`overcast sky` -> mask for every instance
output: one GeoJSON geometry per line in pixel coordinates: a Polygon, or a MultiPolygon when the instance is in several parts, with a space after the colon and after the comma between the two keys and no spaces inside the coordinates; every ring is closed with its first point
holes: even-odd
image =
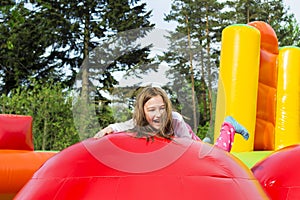
{"type": "MultiPolygon", "coordinates": [[[[147,7],[150,11],[151,8],[153,10],[152,15],[153,15],[152,19],[156,25],[156,28],[167,29],[172,29],[175,27],[175,23],[170,23],[163,21],[164,15],[169,13],[171,8],[171,4],[172,0],[145,0],[143,1],[147,2],[147,7]]],[[[288,6],[289,6],[291,10],[290,10],[295,16],[298,21],[299,24],[300,22],[300,0],[284,0],[284,3],[288,6]]]]}

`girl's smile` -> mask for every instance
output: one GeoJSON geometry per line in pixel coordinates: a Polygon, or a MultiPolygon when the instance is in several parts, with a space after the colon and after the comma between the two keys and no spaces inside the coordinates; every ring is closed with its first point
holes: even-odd
{"type": "Polygon", "coordinates": [[[144,111],[147,122],[153,127],[157,129],[160,129],[162,124],[162,117],[166,110],[165,109],[165,104],[162,97],[161,98],[160,94],[149,99],[144,105],[144,111]]]}

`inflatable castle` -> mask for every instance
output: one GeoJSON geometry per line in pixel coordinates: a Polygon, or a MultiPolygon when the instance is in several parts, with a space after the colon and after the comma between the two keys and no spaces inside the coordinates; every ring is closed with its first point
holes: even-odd
{"type": "Polygon", "coordinates": [[[90,138],[69,147],[58,153],[35,152],[33,148],[30,128],[32,119],[28,117],[4,116],[4,122],[0,116],[0,124],[4,124],[5,130],[0,129],[0,155],[4,164],[0,165],[1,182],[0,189],[0,199],[30,200],[35,199],[51,200],[70,199],[96,199],[141,200],[156,199],[160,200],[193,199],[230,199],[249,200],[256,199],[289,200],[300,199],[300,162],[298,158],[300,154],[300,135],[299,131],[300,121],[300,48],[291,46],[279,48],[277,37],[273,29],[266,23],[257,21],[246,24],[240,24],[229,26],[223,30],[215,127],[218,131],[225,116],[231,115],[247,128],[251,134],[248,142],[236,135],[231,154],[212,145],[202,142],[180,138],[176,138],[172,141],[156,137],[151,140],[144,138],[137,138],[129,133],[116,133],[98,139],[90,138]],[[257,155],[252,166],[245,164],[250,155],[257,155]]]}
{"type": "Polygon", "coordinates": [[[260,21],[256,21],[245,25],[234,25],[224,28],[222,36],[222,47],[221,52],[217,102],[216,108],[215,133],[215,139],[219,133],[218,131],[225,116],[230,115],[234,116],[237,120],[247,128],[250,133],[250,137],[248,141],[244,141],[241,137],[236,137],[236,142],[234,143],[232,151],[243,152],[267,150],[274,151],[291,145],[300,143],[300,72],[300,48],[292,46],[283,47],[279,47],[277,37],[271,26],[266,23],[260,21]]]}

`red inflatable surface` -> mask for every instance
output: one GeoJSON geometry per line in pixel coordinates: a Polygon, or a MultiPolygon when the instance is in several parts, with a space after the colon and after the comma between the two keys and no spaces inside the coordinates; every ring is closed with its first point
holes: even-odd
{"type": "Polygon", "coordinates": [[[136,138],[124,133],[107,135],[100,139],[89,139],[69,147],[48,160],[34,175],[31,179],[16,196],[15,200],[26,199],[30,200],[35,199],[51,200],[56,199],[104,199],[127,200],[157,200],[161,199],[166,200],[213,199],[251,200],[256,199],[268,199],[260,184],[249,169],[240,161],[228,153],[211,145],[186,139],[177,139],[173,142],[158,138],[148,141],[143,138],[136,138]]]}
{"type": "Polygon", "coordinates": [[[33,139],[32,134],[32,123],[33,119],[31,116],[8,114],[0,114],[0,162],[1,160],[0,169],[0,200],[11,200],[21,189],[46,160],[55,155],[55,152],[40,152],[34,151],[33,139]]]}
{"type": "Polygon", "coordinates": [[[30,150],[33,151],[34,149],[32,134],[32,120],[33,120],[31,116],[18,115],[8,114],[0,114],[0,149],[26,150],[30,150]]]}
{"type": "Polygon", "coordinates": [[[252,171],[271,198],[273,200],[299,200],[300,198],[300,151],[300,145],[294,145],[282,149],[275,152],[262,161],[253,166],[252,171]]]}

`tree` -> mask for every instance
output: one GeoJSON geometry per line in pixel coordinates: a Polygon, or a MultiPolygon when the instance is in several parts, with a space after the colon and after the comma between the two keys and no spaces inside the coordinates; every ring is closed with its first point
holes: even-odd
{"type": "MultiPolygon", "coordinates": [[[[171,67],[172,72],[177,71],[179,77],[189,77],[189,87],[192,87],[197,97],[199,107],[192,112],[200,112],[200,123],[199,127],[207,125],[209,119],[212,126],[213,122],[213,110],[214,88],[217,84],[221,35],[223,29],[227,26],[233,24],[245,24],[252,21],[256,21],[260,20],[269,23],[274,29],[277,34],[279,42],[281,46],[288,45],[297,45],[299,42],[299,27],[295,22],[293,15],[288,14],[288,9],[284,8],[282,0],[269,1],[267,0],[245,0],[220,2],[215,0],[201,1],[203,0],[173,0],[170,13],[165,16],[165,21],[176,21],[178,25],[176,31],[170,39],[171,43],[170,51],[166,52],[163,58],[171,67]],[[179,33],[186,37],[185,42],[175,42],[179,39],[175,35],[179,33]],[[192,58],[182,53],[182,49],[190,49],[193,55],[192,58]],[[190,41],[192,45],[188,45],[190,41]],[[194,77],[194,85],[192,80],[194,77]]],[[[174,83],[180,83],[177,79],[174,83]]],[[[212,129],[211,133],[215,132],[212,129]]]]}
{"type": "Polygon", "coordinates": [[[64,81],[69,87],[73,84],[79,69],[84,59],[88,56],[89,52],[100,44],[105,39],[120,32],[136,28],[147,27],[153,26],[148,20],[151,12],[145,12],[145,3],[140,4],[139,0],[135,1],[119,0],[115,1],[105,0],[87,0],[79,2],[68,0],[57,0],[53,1],[45,0],[37,0],[30,3],[24,3],[28,1],[18,1],[19,3],[12,2],[7,5],[2,5],[1,38],[2,43],[1,62],[2,69],[3,89],[7,94],[10,89],[15,87],[28,81],[28,77],[36,77],[46,81],[50,78],[59,81],[64,81]],[[9,82],[10,79],[14,80],[14,83],[9,82]],[[17,74],[22,74],[22,77],[18,77],[17,74]],[[16,72],[11,75],[11,71],[16,72]],[[25,66],[23,69],[19,66],[25,66]]]}
{"type": "MultiPolygon", "coordinates": [[[[30,78],[35,77],[47,83],[51,78],[55,82],[61,82],[66,87],[71,87],[76,81],[80,83],[80,87],[75,88],[80,90],[80,95],[83,99],[80,100],[82,105],[88,105],[84,102],[92,103],[91,108],[82,107],[81,113],[88,113],[88,110],[102,110],[109,111],[111,109],[102,106],[109,106],[110,100],[103,96],[103,92],[110,93],[112,89],[117,83],[112,73],[116,71],[124,71],[136,68],[142,63],[151,62],[148,58],[148,48],[137,48],[123,54],[118,57],[113,57],[103,68],[99,70],[99,66],[95,66],[103,61],[98,55],[97,62],[91,63],[95,60],[92,55],[97,51],[92,50],[101,45],[103,45],[104,41],[128,30],[153,27],[149,20],[151,12],[145,12],[145,3],[140,3],[140,0],[87,0],[78,2],[71,0],[34,0],[29,2],[22,0],[17,3],[13,2],[2,9],[3,19],[0,26],[3,27],[0,38],[2,46],[0,60],[2,81],[2,92],[8,94],[12,89],[22,85],[30,85],[30,78]],[[94,108],[102,103],[98,101],[104,101],[107,103],[101,105],[102,109],[94,108]],[[27,66],[23,68],[19,66],[27,66]]],[[[110,116],[109,112],[104,112],[99,116],[100,128],[113,120],[110,116]]],[[[116,50],[106,49],[106,55],[113,54],[116,50]]],[[[94,121],[93,119],[83,118],[82,121],[94,121]]],[[[142,30],[138,36],[141,37],[145,34],[142,30]]]]}
{"type": "Polygon", "coordinates": [[[277,35],[278,40],[280,46],[294,45],[298,46],[300,45],[299,40],[300,35],[299,28],[299,24],[297,24],[295,18],[293,14],[289,14],[289,8],[285,7],[282,0],[240,0],[238,1],[229,1],[225,2],[231,9],[227,12],[227,16],[231,18],[232,24],[236,23],[240,23],[244,24],[248,23],[252,21],[263,21],[269,24],[274,30],[277,35]]]}
{"type": "Polygon", "coordinates": [[[42,54],[36,51],[38,47],[37,43],[33,44],[26,38],[30,37],[34,40],[39,37],[35,34],[36,28],[30,23],[31,19],[24,17],[29,15],[29,11],[24,7],[24,4],[16,4],[12,2],[1,6],[1,12],[2,18],[0,26],[0,39],[1,43],[0,58],[0,67],[1,65],[0,78],[2,83],[0,88],[2,93],[8,94],[11,89],[17,87],[25,82],[27,77],[32,75],[36,73],[37,67],[36,59],[42,54]]]}
{"type": "MultiPolygon", "coordinates": [[[[214,44],[220,41],[221,36],[220,31],[223,27],[220,24],[219,16],[217,15],[221,10],[223,8],[221,4],[215,0],[207,1],[202,1],[198,0],[188,1],[175,0],[172,4],[172,9],[165,19],[167,21],[177,21],[178,25],[175,31],[186,36],[186,45],[182,43],[181,44],[173,45],[163,58],[172,63],[176,62],[178,63],[170,66],[176,71],[180,71],[181,74],[185,74],[189,81],[192,91],[198,91],[191,95],[196,99],[192,103],[194,106],[198,101],[198,107],[195,106],[193,110],[194,116],[193,115],[194,121],[193,123],[195,131],[200,123],[195,121],[195,117],[202,116],[200,124],[205,125],[208,120],[210,122],[212,110],[211,98],[213,81],[215,81],[214,74],[217,70],[213,69],[217,68],[218,58],[218,53],[219,51],[214,44]],[[178,52],[183,52],[178,49],[187,49],[189,52],[189,56],[185,56],[185,60],[178,52]],[[188,66],[189,70],[186,70],[188,66]]],[[[174,44],[174,35],[171,43],[174,44]]]]}
{"type": "Polygon", "coordinates": [[[61,84],[54,84],[53,81],[49,81],[49,83],[45,84],[41,81],[31,80],[32,84],[30,87],[25,86],[21,86],[12,90],[9,95],[2,94],[0,98],[0,112],[3,113],[26,115],[32,116],[33,120],[33,138],[35,150],[61,150],[79,141],[80,139],[75,127],[72,115],[72,99],[70,91],[65,91],[61,84]]]}
{"type": "Polygon", "coordinates": [[[286,8],[282,0],[276,0],[272,1],[268,0],[264,0],[262,6],[262,12],[261,16],[259,16],[258,20],[264,21],[271,25],[271,26],[275,31],[278,38],[279,45],[282,46],[287,46],[291,45],[300,46],[300,42],[299,39],[300,37],[299,24],[297,24],[296,20],[293,14],[289,14],[289,8],[286,8]]]}

